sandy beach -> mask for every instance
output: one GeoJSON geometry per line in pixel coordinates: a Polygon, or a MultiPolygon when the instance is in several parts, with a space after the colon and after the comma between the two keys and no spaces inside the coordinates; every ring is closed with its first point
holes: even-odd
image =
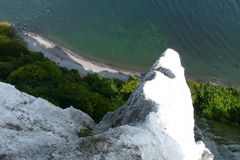
{"type": "Polygon", "coordinates": [[[110,77],[117,78],[122,80],[126,80],[130,76],[139,76],[142,74],[141,73],[118,68],[94,61],[83,57],[64,47],[45,38],[41,36],[31,32],[21,31],[20,35],[23,40],[27,45],[27,46],[31,51],[35,51],[43,53],[43,55],[51,60],[60,66],[69,69],[74,69],[78,70],[81,76],[85,76],[89,73],[100,73],[109,78],[110,77]]]}

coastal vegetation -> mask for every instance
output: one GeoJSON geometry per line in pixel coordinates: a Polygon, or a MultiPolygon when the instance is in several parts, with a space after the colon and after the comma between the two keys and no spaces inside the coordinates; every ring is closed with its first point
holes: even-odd
{"type": "Polygon", "coordinates": [[[108,112],[114,110],[123,104],[127,100],[129,95],[133,91],[137,84],[135,81],[139,81],[137,78],[130,78],[127,82],[112,78],[104,78],[102,75],[98,74],[89,75],[85,77],[80,76],[77,70],[69,70],[59,67],[55,63],[44,57],[41,53],[29,51],[17,35],[13,27],[7,23],[0,23],[0,81],[6,82],[15,85],[20,90],[37,97],[41,97],[60,107],[65,108],[72,106],[89,114],[97,122],[108,112]]]}
{"type": "Polygon", "coordinates": [[[194,104],[196,114],[203,116],[208,119],[212,119],[225,122],[229,122],[233,124],[240,124],[240,90],[236,88],[230,87],[223,87],[209,83],[205,82],[198,82],[190,81],[189,79],[188,84],[189,86],[192,94],[193,106],[194,104]]]}
{"type": "MultiPolygon", "coordinates": [[[[131,77],[126,81],[122,81],[118,79],[110,78],[105,78],[99,74],[90,74],[84,77],[80,76],[77,70],[69,70],[60,67],[53,62],[43,56],[41,53],[29,51],[25,45],[17,35],[14,27],[7,23],[0,23],[0,81],[6,82],[14,85],[20,90],[37,97],[41,97],[60,107],[65,108],[72,106],[85,112],[91,116],[98,123],[107,112],[112,111],[123,105],[140,82],[140,79],[136,77],[131,77]]],[[[238,89],[231,87],[222,87],[208,83],[188,81],[189,86],[192,94],[193,104],[195,108],[196,114],[200,115],[209,119],[213,119],[232,123],[236,124],[240,124],[240,92],[238,89]]]]}

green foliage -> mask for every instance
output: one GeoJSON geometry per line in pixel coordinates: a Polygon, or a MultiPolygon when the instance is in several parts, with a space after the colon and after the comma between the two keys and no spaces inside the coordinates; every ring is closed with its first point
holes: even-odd
{"type": "Polygon", "coordinates": [[[109,98],[114,97],[119,95],[120,93],[119,91],[124,82],[120,80],[112,78],[105,78],[100,74],[90,74],[82,79],[84,80],[82,81],[86,82],[86,83],[91,90],[96,91],[100,93],[106,97],[109,98]]]}
{"type": "Polygon", "coordinates": [[[0,35],[6,36],[7,37],[12,38],[16,36],[16,32],[14,28],[10,23],[6,22],[0,22],[0,35]]]}
{"type": "Polygon", "coordinates": [[[209,119],[213,119],[222,121],[226,121],[240,124],[240,91],[234,88],[230,87],[222,87],[208,83],[201,83],[190,81],[188,81],[189,86],[192,94],[193,104],[197,113],[209,119]]]}
{"type": "Polygon", "coordinates": [[[93,135],[92,134],[92,129],[87,127],[82,128],[78,133],[79,138],[80,137],[85,137],[93,135]]]}
{"type": "Polygon", "coordinates": [[[94,115],[100,115],[96,118],[100,120],[107,112],[112,111],[123,105],[126,100],[127,100],[129,96],[137,86],[141,80],[135,77],[130,77],[128,81],[125,82],[118,79],[112,78],[105,78],[100,74],[90,74],[88,75],[82,79],[82,81],[88,89],[92,90],[91,91],[99,93],[102,96],[106,98],[103,102],[103,98],[99,99],[100,98],[93,99],[93,101],[102,106],[100,110],[94,110],[94,115]],[[111,103],[107,103],[109,99],[111,103]]]}
{"type": "Polygon", "coordinates": [[[2,80],[6,79],[9,74],[13,71],[13,64],[8,62],[0,61],[0,80],[2,80]]]}
{"type": "Polygon", "coordinates": [[[126,83],[124,84],[123,85],[120,91],[124,96],[126,98],[128,98],[130,95],[137,87],[140,83],[141,82],[139,78],[135,77],[130,77],[126,83]]]}

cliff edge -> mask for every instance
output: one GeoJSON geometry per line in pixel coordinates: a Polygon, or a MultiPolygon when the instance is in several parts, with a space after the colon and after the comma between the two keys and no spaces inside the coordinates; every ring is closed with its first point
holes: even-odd
{"type": "Polygon", "coordinates": [[[0,82],[0,159],[54,159],[113,160],[212,160],[213,156],[202,142],[195,142],[194,135],[194,122],[193,109],[191,95],[184,76],[184,69],[181,65],[180,58],[177,52],[171,49],[167,49],[162,55],[145,76],[143,81],[131,96],[126,104],[115,111],[107,114],[99,124],[95,125],[92,119],[84,113],[71,107],[67,109],[63,110],[40,98],[36,98],[16,90],[13,86],[0,82]]]}

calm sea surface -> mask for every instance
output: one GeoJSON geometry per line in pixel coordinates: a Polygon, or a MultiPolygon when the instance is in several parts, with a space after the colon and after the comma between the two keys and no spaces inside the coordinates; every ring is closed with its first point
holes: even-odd
{"type": "Polygon", "coordinates": [[[51,0],[0,0],[0,20],[6,20],[23,27],[28,31],[32,31],[45,36],[89,58],[117,66],[129,68],[140,71],[145,71],[160,55],[163,50],[170,47],[178,51],[181,55],[183,64],[185,67],[188,75],[197,78],[210,78],[214,77],[229,81],[240,86],[240,0],[186,0],[182,1],[178,0],[51,0]]]}

